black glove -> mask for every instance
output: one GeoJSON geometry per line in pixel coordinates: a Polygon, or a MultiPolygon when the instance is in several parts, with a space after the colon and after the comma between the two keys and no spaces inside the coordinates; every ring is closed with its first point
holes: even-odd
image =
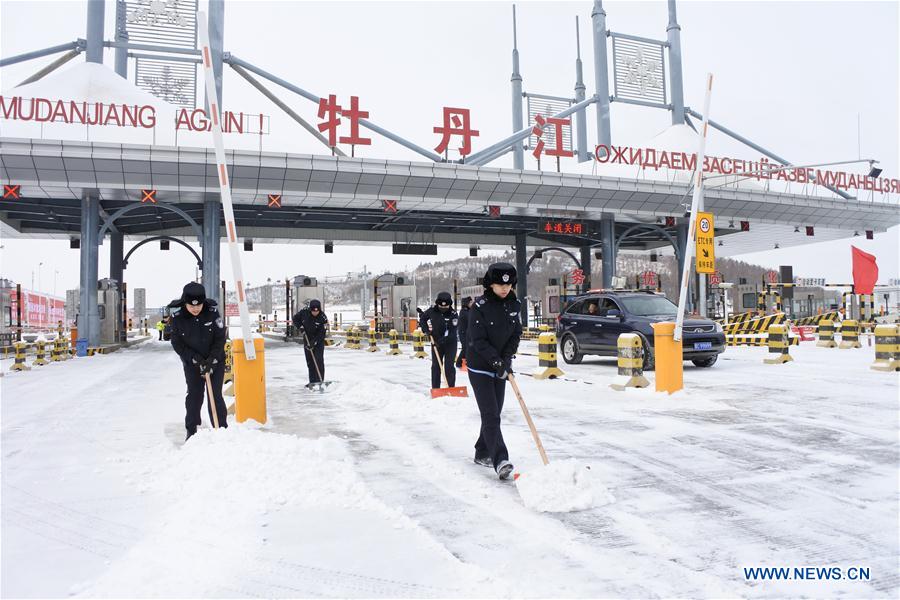
{"type": "Polygon", "coordinates": [[[462,362],[464,357],[463,355],[459,355],[456,360],[455,363],[457,369],[461,369],[462,367],[462,362]]]}
{"type": "Polygon", "coordinates": [[[508,375],[507,368],[503,361],[499,359],[495,359],[491,364],[497,378],[502,379],[506,379],[508,375]]]}
{"type": "Polygon", "coordinates": [[[508,374],[513,374],[514,372],[512,366],[512,358],[514,357],[509,356],[511,357],[504,357],[503,360],[504,366],[508,374]]]}
{"type": "Polygon", "coordinates": [[[204,375],[213,371],[218,362],[217,358],[209,357],[204,359],[199,363],[199,367],[201,375],[204,375]]]}

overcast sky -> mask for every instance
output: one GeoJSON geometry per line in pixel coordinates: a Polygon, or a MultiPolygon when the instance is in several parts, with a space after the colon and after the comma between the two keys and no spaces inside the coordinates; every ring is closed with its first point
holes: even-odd
{"type": "MultiPolygon", "coordinates": [[[[683,39],[685,103],[700,111],[705,73],[716,74],[711,117],[800,165],[867,157],[878,158],[888,177],[899,177],[898,2],[680,2],[678,6],[683,39]]],[[[469,107],[480,136],[475,142],[476,150],[510,133],[511,2],[233,2],[226,2],[225,49],[318,95],[357,96],[372,120],[428,148],[437,145],[431,128],[439,124],[441,106],[469,107]]],[[[575,15],[581,18],[581,47],[588,95],[593,93],[591,2],[518,2],[518,37],[525,91],[570,97],[574,87],[575,15]]],[[[301,273],[323,277],[361,270],[391,270],[410,265],[417,257],[393,257],[389,248],[336,246],[334,255],[324,255],[321,245],[257,245],[252,253],[243,253],[245,279],[254,284],[301,273]]],[[[9,56],[85,37],[86,2],[1,1],[0,8],[0,54],[9,56]]],[[[898,275],[900,232],[896,226],[869,243],[863,237],[739,257],[766,265],[793,264],[796,275],[841,280],[849,278],[850,242],[877,255],[883,282],[898,275]]],[[[0,271],[6,277],[36,288],[59,294],[78,285],[78,250],[69,250],[67,242],[4,239],[0,271]]],[[[191,258],[176,245],[166,254],[151,245],[135,254],[125,275],[130,287],[148,287],[148,306],[162,304],[195,275],[191,258]]],[[[226,66],[223,105],[226,109],[272,114],[271,133],[263,139],[263,150],[321,153],[321,147],[226,66]]],[[[665,40],[666,2],[603,2],[610,30],[665,40]]],[[[614,104],[611,125],[614,144],[637,145],[656,135],[671,122],[668,112],[614,104]]],[[[393,143],[373,136],[373,144],[358,155],[416,161],[422,158],[393,143]]],[[[5,91],[53,59],[46,58],[0,69],[0,87],[5,91]]],[[[719,134],[711,134],[710,153],[756,159],[759,154],[719,134]]],[[[316,121],[314,104],[286,93],[284,97],[307,119],[316,121]]],[[[114,1],[107,1],[106,38],[112,39],[114,1]]],[[[439,259],[466,256],[466,249],[440,249],[439,259]]],[[[108,242],[101,250],[100,276],[108,275],[108,242]]],[[[230,137],[233,146],[256,147],[257,139],[230,137]]],[[[228,252],[222,249],[222,276],[230,280],[228,252]]],[[[590,145],[596,143],[592,109],[588,129],[590,145]]],[[[491,166],[512,166],[509,156],[491,166]]],[[[106,64],[112,67],[112,50],[106,51],[106,64]]]]}

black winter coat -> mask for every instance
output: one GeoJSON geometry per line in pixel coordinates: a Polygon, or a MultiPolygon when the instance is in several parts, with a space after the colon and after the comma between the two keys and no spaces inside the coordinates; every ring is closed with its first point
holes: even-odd
{"type": "Polygon", "coordinates": [[[226,334],[224,322],[215,307],[215,301],[207,300],[202,311],[195,317],[189,313],[187,309],[183,307],[171,317],[171,344],[182,360],[185,365],[191,365],[195,359],[198,363],[208,357],[214,357],[220,362],[224,362],[224,349],[226,334]]]}
{"type": "Polygon", "coordinates": [[[463,348],[463,352],[465,352],[467,331],[471,310],[468,306],[463,306],[459,313],[458,323],[458,335],[463,348]]]}
{"type": "MultiPolygon", "coordinates": [[[[312,347],[324,346],[328,328],[328,318],[321,309],[318,316],[313,316],[308,308],[304,308],[294,315],[292,320],[294,325],[298,330],[302,329],[308,339],[308,343],[312,347]]],[[[298,331],[299,336],[303,341],[303,334],[298,331]]]]}
{"type": "Polygon", "coordinates": [[[436,344],[442,346],[456,345],[458,341],[457,333],[458,323],[458,315],[455,310],[449,309],[445,312],[440,311],[437,307],[433,306],[422,313],[421,318],[420,326],[423,332],[428,336],[432,336],[436,344]]]}
{"type": "Polygon", "coordinates": [[[495,360],[502,360],[507,367],[511,366],[512,357],[516,353],[522,333],[521,314],[521,304],[512,291],[505,299],[501,299],[488,288],[483,296],[477,298],[471,310],[466,335],[466,358],[469,368],[483,371],[494,372],[492,364],[495,360]]]}

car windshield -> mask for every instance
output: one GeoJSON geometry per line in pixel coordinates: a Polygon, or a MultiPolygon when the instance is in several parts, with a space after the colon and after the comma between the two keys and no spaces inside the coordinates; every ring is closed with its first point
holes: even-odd
{"type": "Polygon", "coordinates": [[[629,296],[618,298],[628,313],[638,316],[676,316],[677,310],[677,306],[675,305],[665,297],[653,295],[648,295],[644,296],[629,296]]]}

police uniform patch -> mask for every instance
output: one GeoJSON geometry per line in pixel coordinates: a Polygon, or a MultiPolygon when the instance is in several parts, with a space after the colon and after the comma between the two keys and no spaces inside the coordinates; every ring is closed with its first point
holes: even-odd
{"type": "Polygon", "coordinates": [[[502,277],[503,282],[505,283],[509,282],[510,277],[509,274],[503,274],[502,277]]]}
{"type": "Polygon", "coordinates": [[[217,318],[215,322],[218,327],[220,328],[224,328],[224,323],[222,318],[220,317],[218,318],[217,318]]]}

